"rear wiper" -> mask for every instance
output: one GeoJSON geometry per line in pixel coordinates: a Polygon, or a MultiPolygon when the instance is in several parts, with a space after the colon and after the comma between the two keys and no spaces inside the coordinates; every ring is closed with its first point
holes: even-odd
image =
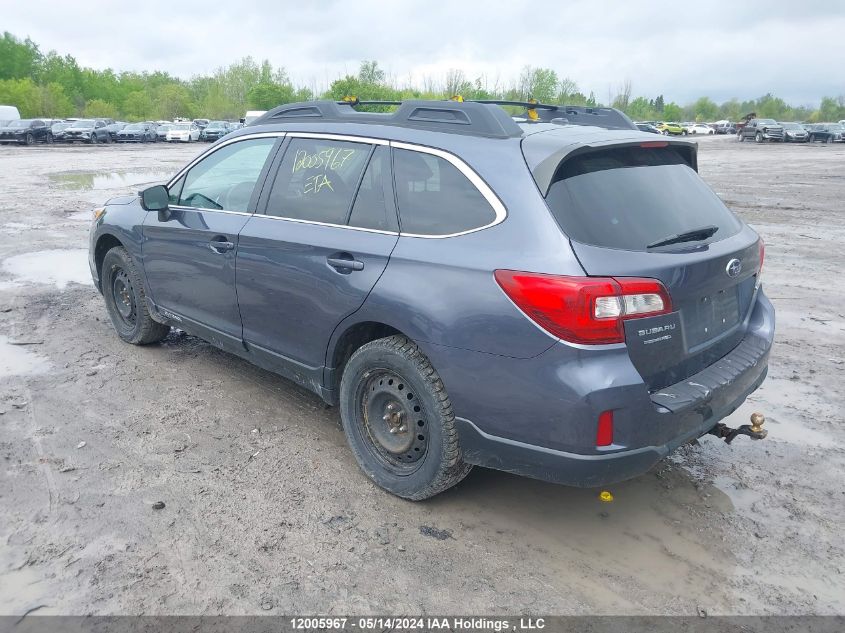
{"type": "Polygon", "coordinates": [[[710,237],[718,231],[719,227],[711,225],[668,236],[652,243],[647,245],[647,249],[679,243],[702,240],[710,237]]]}

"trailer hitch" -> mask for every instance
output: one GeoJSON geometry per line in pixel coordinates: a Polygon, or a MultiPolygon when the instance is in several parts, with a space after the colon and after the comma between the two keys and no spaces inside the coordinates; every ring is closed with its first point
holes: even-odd
{"type": "Polygon", "coordinates": [[[750,417],[751,425],[743,425],[738,428],[732,428],[723,423],[719,423],[708,432],[722,439],[729,445],[738,435],[746,435],[754,439],[759,440],[764,439],[767,435],[767,431],[762,428],[765,421],[764,415],[760,413],[753,413],[750,417]]]}

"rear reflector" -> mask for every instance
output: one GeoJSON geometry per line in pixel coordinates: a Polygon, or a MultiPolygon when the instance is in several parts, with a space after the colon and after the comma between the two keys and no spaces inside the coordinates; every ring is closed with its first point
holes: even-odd
{"type": "Polygon", "coordinates": [[[635,278],[585,277],[562,276],[505,270],[496,270],[494,274],[497,282],[510,299],[530,318],[541,327],[553,335],[570,342],[582,344],[603,344],[624,342],[624,319],[664,314],[671,311],[671,301],[667,291],[660,281],[653,279],[635,278]]]}
{"type": "Polygon", "coordinates": [[[596,440],[596,446],[610,446],[613,442],[613,410],[603,411],[599,416],[596,440]]]}

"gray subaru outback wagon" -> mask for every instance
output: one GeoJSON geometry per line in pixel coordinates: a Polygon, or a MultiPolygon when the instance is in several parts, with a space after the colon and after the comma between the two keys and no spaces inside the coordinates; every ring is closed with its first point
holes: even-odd
{"type": "Polygon", "coordinates": [[[379,486],[406,499],[425,499],[457,484],[475,464],[574,486],[595,486],[638,476],[678,447],[709,432],[730,440],[739,432],[760,438],[759,426],[730,429],[720,422],[764,381],[774,329],[774,310],[760,287],[764,245],[756,233],[735,216],[697,175],[696,144],[678,139],[655,140],[616,110],[527,104],[522,116],[512,117],[496,103],[406,100],[392,113],[361,112],[355,102],[318,101],[280,106],[208,148],[166,183],[97,208],[90,235],[90,267],[118,335],[131,344],[154,344],[176,326],[306,387],[339,408],[345,434],[361,469],[379,486]]]}

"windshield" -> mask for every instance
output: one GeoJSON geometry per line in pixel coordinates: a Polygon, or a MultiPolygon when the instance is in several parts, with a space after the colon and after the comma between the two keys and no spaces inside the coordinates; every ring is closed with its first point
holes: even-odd
{"type": "Polygon", "coordinates": [[[124,129],[127,131],[139,131],[144,129],[144,126],[136,123],[137,124],[131,124],[127,125],[124,129]]]}
{"type": "Polygon", "coordinates": [[[214,121],[210,123],[207,127],[212,128],[222,128],[226,126],[226,123],[223,121],[214,121]]]}
{"type": "Polygon", "coordinates": [[[190,129],[190,125],[186,124],[177,124],[179,125],[174,125],[169,129],[174,130],[181,131],[188,130],[190,129]]]}
{"type": "Polygon", "coordinates": [[[783,123],[782,126],[784,129],[793,130],[803,130],[804,128],[798,124],[796,123],[783,123]]]}
{"type": "Polygon", "coordinates": [[[59,122],[61,123],[57,123],[53,124],[51,129],[55,131],[61,131],[71,126],[71,123],[65,122],[59,122]]]}
{"type": "Polygon", "coordinates": [[[776,124],[776,121],[773,119],[758,119],[758,124],[767,124],[771,125],[772,124],[776,124]]]}
{"type": "Polygon", "coordinates": [[[587,244],[624,250],[645,251],[647,246],[670,235],[681,234],[705,226],[718,227],[713,240],[720,240],[736,233],[741,227],[739,221],[687,163],[678,152],[671,148],[618,147],[574,156],[560,165],[545,200],[563,232],[573,240],[587,244]]]}
{"type": "Polygon", "coordinates": [[[173,128],[172,127],[171,125],[164,124],[159,126],[158,125],[157,131],[161,132],[162,131],[167,131],[173,128]]]}
{"type": "Polygon", "coordinates": [[[70,127],[79,128],[94,128],[94,120],[80,120],[72,123],[70,127]]]}
{"type": "Polygon", "coordinates": [[[25,128],[29,127],[31,120],[16,120],[9,123],[8,127],[13,128],[25,128]]]}

